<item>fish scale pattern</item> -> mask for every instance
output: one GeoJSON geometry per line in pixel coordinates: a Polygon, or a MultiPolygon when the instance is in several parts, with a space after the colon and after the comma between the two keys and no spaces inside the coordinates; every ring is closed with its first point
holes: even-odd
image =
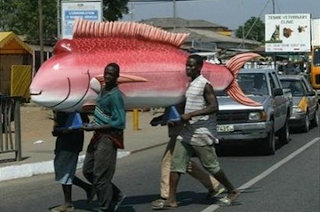
{"type": "MultiPolygon", "coordinates": [[[[59,111],[80,111],[85,102],[95,99],[97,92],[91,85],[92,80],[100,78],[106,65],[112,62],[118,63],[120,67],[120,75],[126,75],[128,80],[124,80],[119,86],[124,95],[126,109],[141,108],[164,107],[176,104],[182,100],[189,80],[185,73],[185,64],[189,54],[178,48],[188,35],[186,34],[169,33],[157,28],[133,23],[100,23],[85,21],[79,21],[75,23],[74,39],[63,39],[57,42],[54,48],[54,56],[49,59],[42,65],[33,79],[30,89],[31,98],[36,103],[59,111]]],[[[205,62],[201,73],[210,81],[215,90],[226,90],[232,98],[243,104],[250,105],[258,104],[243,94],[235,80],[239,68],[247,61],[260,55],[252,53],[246,53],[235,56],[227,65],[217,65],[205,62]]],[[[98,80],[98,85],[102,82],[98,80]]]]}

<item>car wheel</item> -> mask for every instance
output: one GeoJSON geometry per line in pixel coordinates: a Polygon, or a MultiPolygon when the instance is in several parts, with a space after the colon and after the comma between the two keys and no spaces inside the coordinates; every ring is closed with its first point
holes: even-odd
{"type": "Polygon", "coordinates": [[[289,121],[287,117],[285,124],[280,130],[278,136],[279,136],[279,140],[281,144],[288,144],[290,140],[289,137],[289,126],[288,121],[289,121]]]}
{"type": "Polygon", "coordinates": [[[307,113],[305,117],[304,122],[303,129],[302,127],[303,132],[308,132],[310,129],[310,125],[309,114],[307,113]]]}
{"type": "Polygon", "coordinates": [[[314,116],[311,122],[313,128],[314,127],[315,127],[319,126],[319,118],[318,109],[314,112],[314,116]]]}
{"type": "Polygon", "coordinates": [[[263,141],[263,151],[265,155],[274,155],[275,153],[275,138],[274,125],[272,121],[272,128],[268,134],[268,135],[263,141]]]}

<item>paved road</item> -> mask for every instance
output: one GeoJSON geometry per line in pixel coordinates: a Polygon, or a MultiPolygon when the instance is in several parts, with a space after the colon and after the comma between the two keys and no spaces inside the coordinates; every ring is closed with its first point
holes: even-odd
{"type": "MultiPolygon", "coordinates": [[[[312,129],[309,133],[292,134],[290,143],[279,148],[274,156],[258,156],[255,148],[250,148],[250,151],[246,151],[242,148],[233,148],[228,150],[229,154],[220,158],[221,164],[236,186],[242,188],[242,194],[235,206],[219,208],[210,201],[203,201],[207,189],[188,176],[183,176],[180,184],[178,198],[181,206],[175,211],[200,212],[226,211],[237,212],[315,212],[319,211],[319,137],[319,129],[312,129]]],[[[126,193],[127,197],[118,211],[123,212],[146,212],[151,211],[150,202],[158,197],[158,184],[160,173],[160,162],[164,146],[133,154],[118,161],[115,182],[126,193]]],[[[62,200],[62,192],[60,186],[54,182],[52,173],[29,178],[0,182],[1,201],[0,212],[25,212],[29,211],[40,212],[47,211],[51,207],[58,205],[62,200]]],[[[80,211],[96,211],[85,207],[85,194],[79,189],[75,187],[74,192],[75,207],[80,211]]],[[[91,206],[96,207],[96,202],[91,206]]]]}

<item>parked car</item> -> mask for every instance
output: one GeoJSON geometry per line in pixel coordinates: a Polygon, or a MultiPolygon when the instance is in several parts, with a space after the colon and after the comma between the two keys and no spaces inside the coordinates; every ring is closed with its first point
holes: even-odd
{"type": "Polygon", "coordinates": [[[274,69],[240,69],[237,80],[243,92],[248,96],[254,100],[261,103],[261,106],[256,107],[243,105],[235,101],[224,92],[216,92],[219,105],[219,110],[217,114],[217,131],[219,140],[221,145],[225,143],[245,143],[249,141],[253,141],[259,145],[265,154],[270,155],[275,154],[275,141],[276,143],[275,136],[279,136],[279,142],[285,144],[289,142],[289,131],[288,122],[291,112],[291,100],[289,94],[285,94],[277,73],[274,69]]]}
{"type": "Polygon", "coordinates": [[[319,107],[318,102],[318,96],[316,92],[312,87],[308,80],[302,75],[283,75],[279,77],[283,87],[291,90],[292,96],[293,109],[289,121],[289,126],[291,129],[300,127],[304,132],[308,132],[311,127],[315,127],[319,125],[319,117],[318,111],[319,107]]]}

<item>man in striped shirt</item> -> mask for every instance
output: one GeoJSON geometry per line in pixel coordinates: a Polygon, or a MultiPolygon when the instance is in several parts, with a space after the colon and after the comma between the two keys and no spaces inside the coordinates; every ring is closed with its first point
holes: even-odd
{"type": "Polygon", "coordinates": [[[238,197],[240,193],[230,182],[223,171],[220,167],[214,147],[214,144],[219,141],[216,137],[216,113],[218,110],[218,103],[212,86],[208,80],[201,75],[201,71],[203,64],[203,58],[198,55],[190,55],[187,60],[186,65],[186,75],[192,79],[185,95],[186,99],[184,106],[184,114],[181,115],[181,122],[184,126],[177,139],[176,145],[172,156],[171,167],[169,196],[168,200],[164,201],[153,207],[155,209],[173,208],[177,207],[176,195],[177,185],[181,174],[187,172],[187,165],[191,157],[195,154],[200,160],[202,166],[220,182],[228,190],[228,195],[220,200],[219,204],[224,205],[229,205],[238,197]]]}
{"type": "Polygon", "coordinates": [[[124,104],[121,92],[118,87],[117,82],[119,75],[120,67],[115,63],[109,63],[104,70],[104,77],[105,85],[96,99],[96,106],[94,112],[94,122],[92,126],[85,127],[84,129],[88,131],[94,131],[94,134],[88,146],[83,168],[83,173],[87,180],[93,184],[96,190],[100,207],[100,211],[114,212],[123,200],[124,196],[118,187],[111,182],[115,171],[116,166],[117,150],[119,148],[124,148],[123,141],[123,131],[125,128],[125,116],[126,116],[124,104]]]}

